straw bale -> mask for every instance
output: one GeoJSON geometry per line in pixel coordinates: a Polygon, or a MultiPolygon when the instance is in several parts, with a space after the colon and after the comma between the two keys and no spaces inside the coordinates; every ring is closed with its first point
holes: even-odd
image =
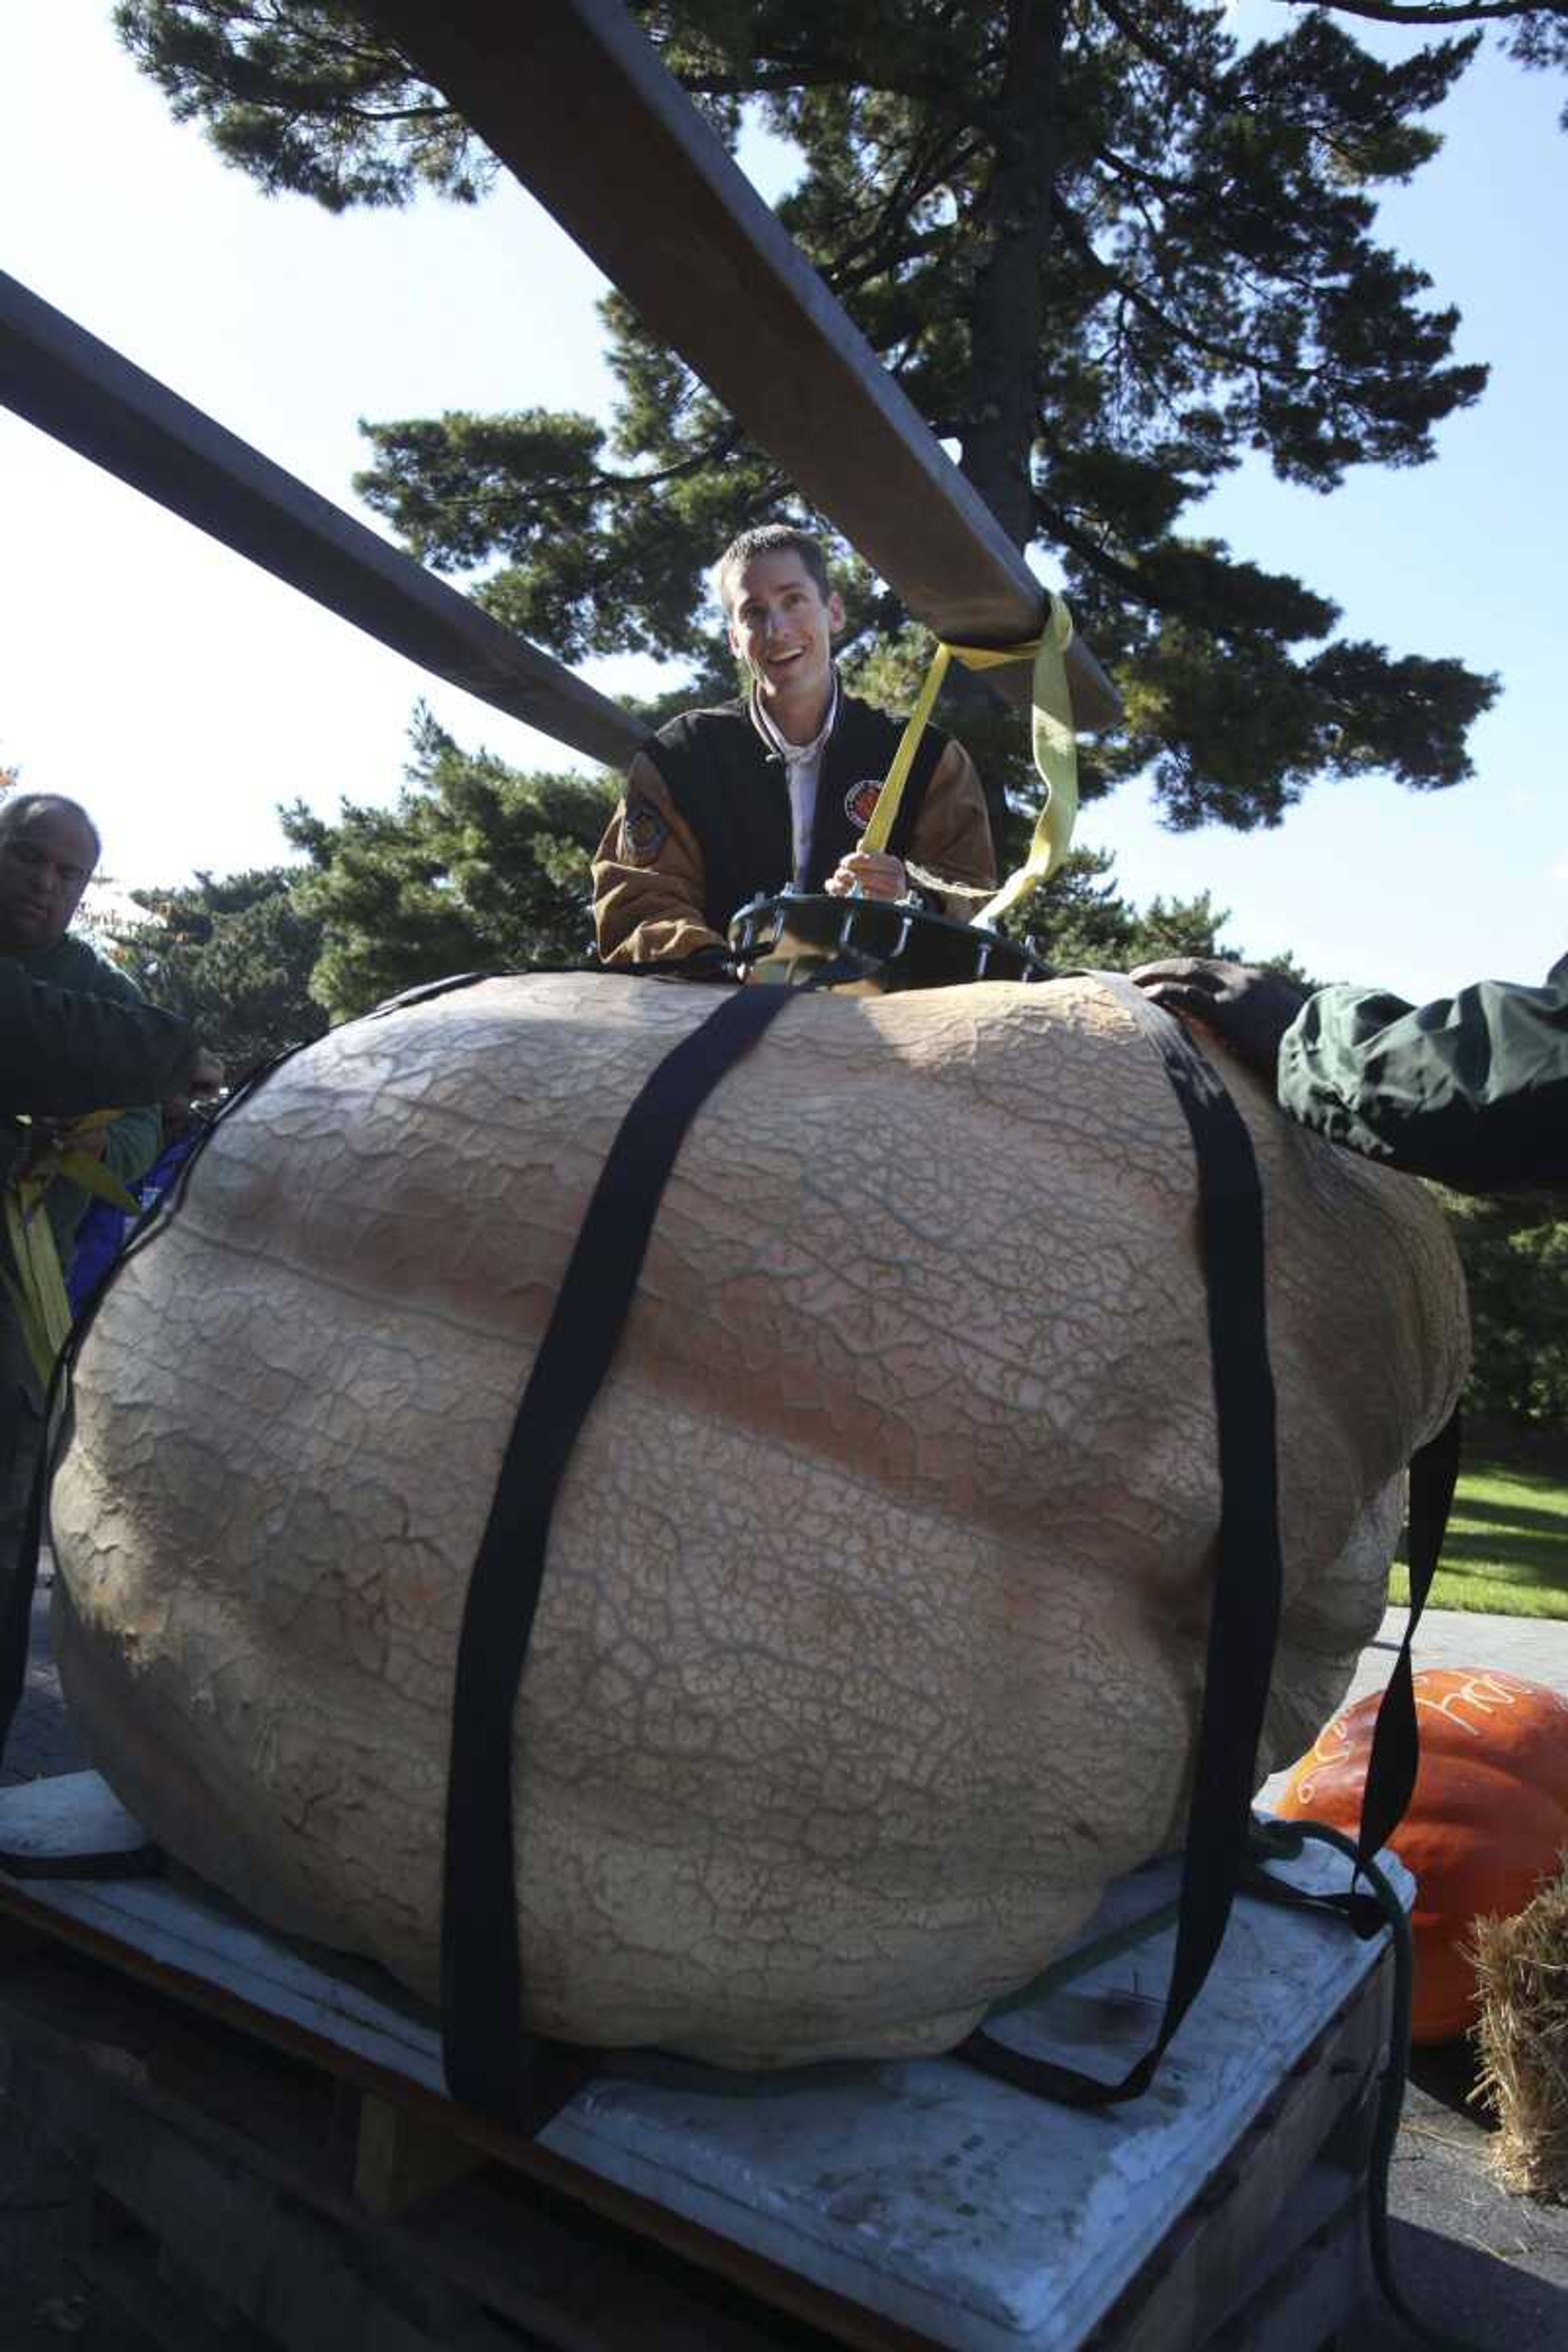
{"type": "Polygon", "coordinates": [[[1475,1922],[1468,1948],[1477,1975],[1479,2003],[1475,2033],[1480,2065],[1474,2097],[1489,2110],[1498,2126],[1488,2147],[1488,2167],[1507,2191],[1568,2204],[1568,1854],[1563,1854],[1557,1876],[1543,1881],[1534,1898],[1512,1918],[1484,1918],[1475,1922]]]}

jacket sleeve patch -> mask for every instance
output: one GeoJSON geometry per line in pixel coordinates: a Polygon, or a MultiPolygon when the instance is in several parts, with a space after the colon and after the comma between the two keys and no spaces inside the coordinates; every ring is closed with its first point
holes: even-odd
{"type": "Polygon", "coordinates": [[[622,817],[620,837],[622,858],[638,865],[653,865],[669,837],[668,824],[650,800],[637,795],[628,797],[622,817]]]}

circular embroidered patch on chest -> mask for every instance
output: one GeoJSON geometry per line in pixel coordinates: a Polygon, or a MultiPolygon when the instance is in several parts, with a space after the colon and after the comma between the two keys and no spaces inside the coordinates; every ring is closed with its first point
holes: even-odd
{"type": "Polygon", "coordinates": [[[881,782],[878,780],[865,780],[853,785],[846,795],[844,804],[847,815],[858,831],[864,831],[876,809],[881,793],[881,782]]]}

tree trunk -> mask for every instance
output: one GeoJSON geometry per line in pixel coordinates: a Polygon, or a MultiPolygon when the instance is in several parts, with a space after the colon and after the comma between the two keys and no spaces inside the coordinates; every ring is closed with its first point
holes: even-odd
{"type": "Polygon", "coordinates": [[[971,310],[971,386],[963,445],[963,469],[1018,548],[1027,546],[1036,528],[1028,461],[1038,414],[1037,369],[1043,321],[1040,257],[1050,233],[1065,12],[1063,0],[1008,0],[1006,63],[998,103],[994,166],[973,218],[985,254],[975,278],[971,310]]]}

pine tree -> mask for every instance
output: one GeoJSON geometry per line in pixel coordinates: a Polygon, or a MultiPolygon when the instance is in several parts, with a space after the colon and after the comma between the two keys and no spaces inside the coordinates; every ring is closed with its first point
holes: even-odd
{"type": "MultiPolygon", "coordinates": [[[[1156,898],[1142,910],[1122,898],[1117,889],[1112,854],[1081,849],[1071,852],[1046,891],[1026,901],[1005,927],[1024,938],[1038,956],[1062,972],[1085,968],[1125,972],[1140,964],[1177,957],[1242,957],[1244,950],[1222,938],[1230,919],[1228,911],[1215,907],[1208,891],[1191,900],[1156,898]]],[[[1245,960],[1305,978],[1289,953],[1247,954],[1245,960]]]]}
{"type": "MultiPolygon", "coordinates": [[[[1353,465],[1417,466],[1431,456],[1436,425],[1480,396],[1486,368],[1452,361],[1457,313],[1375,238],[1377,189],[1410,178],[1439,144],[1428,122],[1492,24],[1527,68],[1568,60],[1568,5],[1405,5],[1371,0],[1290,14],[1278,37],[1242,49],[1221,6],[1182,0],[1000,0],[958,9],[919,0],[841,0],[821,11],[759,0],[642,0],[634,11],[697,103],[731,141],[748,106],[798,151],[802,173],[780,215],[1015,539],[1054,561],[1087,635],[1124,690],[1128,725],[1089,762],[1088,794],[1148,769],[1170,824],[1273,824],[1312,779],[1384,771],[1423,791],[1467,775],[1466,731],[1496,689],[1458,660],[1336,638],[1331,594],[1236,554],[1188,512],[1249,451],[1288,480],[1329,494],[1353,465]],[[1409,27],[1407,55],[1373,59],[1342,18],[1409,27]]],[[[621,395],[613,423],[542,410],[375,424],[362,491],[436,568],[489,568],[481,601],[563,658],[641,649],[691,665],[676,700],[698,698],[714,684],[704,569],[731,531],[763,516],[802,513],[795,490],[616,294],[603,305],[621,395]]],[[[406,203],[420,189],[474,202],[495,168],[465,126],[362,16],[336,0],[121,0],[121,37],[174,104],[266,189],[299,189],[330,207],[406,203]]],[[[864,574],[852,578],[852,663],[899,670],[901,612],[864,574]]],[[[1014,727],[994,736],[1026,798],[1014,727]]],[[[987,728],[966,708],[962,728],[985,757],[987,728]]]]}
{"type": "Polygon", "coordinates": [[[1562,1430],[1568,1416],[1568,1220],[1563,1219],[1561,1197],[1517,1194],[1489,1200],[1441,1192],[1465,1268],[1472,1324],[1473,1362],[1462,1408],[1506,1425],[1562,1430]]]}
{"type": "Polygon", "coordinates": [[[223,1063],[231,1085],[276,1055],[322,1034],[328,1017],[310,993],[310,977],[321,947],[321,925],[300,902],[294,869],[275,866],[217,878],[205,872],[171,887],[137,889],[130,895],[146,917],[142,921],[102,920],[102,944],[153,1003],[183,1014],[223,1063]]]}
{"type": "Polygon", "coordinates": [[[295,892],[298,906],[320,927],[322,946],[310,983],[313,998],[334,1020],[357,1014],[414,985],[467,971],[489,972],[587,963],[592,951],[590,857],[614,807],[615,786],[572,773],[519,773],[488,752],[466,753],[423,712],[415,723],[413,755],[401,797],[390,809],[344,803],[335,824],[315,816],[300,803],[282,812],[285,834],[310,862],[295,892]]]}

